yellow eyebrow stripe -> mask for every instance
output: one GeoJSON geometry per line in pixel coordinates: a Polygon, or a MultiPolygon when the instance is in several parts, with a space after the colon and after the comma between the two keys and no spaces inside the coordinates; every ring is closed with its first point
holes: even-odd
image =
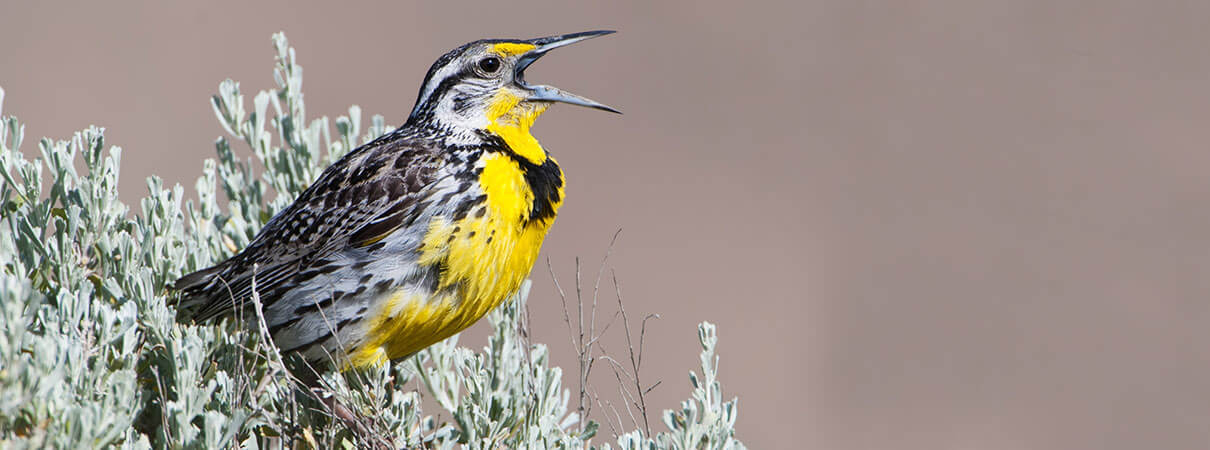
{"type": "Polygon", "coordinates": [[[491,51],[505,57],[523,54],[536,48],[536,45],[521,43],[498,43],[491,46],[491,51]]]}

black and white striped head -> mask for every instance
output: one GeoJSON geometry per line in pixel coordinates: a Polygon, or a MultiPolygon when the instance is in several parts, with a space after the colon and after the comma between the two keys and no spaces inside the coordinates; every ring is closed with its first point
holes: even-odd
{"type": "Polygon", "coordinates": [[[530,85],[524,81],[524,70],[534,61],[553,49],[612,32],[603,30],[577,33],[526,40],[512,40],[496,39],[471,42],[449,52],[439,58],[430,68],[422,86],[415,106],[408,119],[408,124],[415,125],[427,124],[458,131],[485,129],[500,120],[532,120],[553,102],[575,104],[613,112],[617,110],[598,102],[545,85],[530,85]]]}

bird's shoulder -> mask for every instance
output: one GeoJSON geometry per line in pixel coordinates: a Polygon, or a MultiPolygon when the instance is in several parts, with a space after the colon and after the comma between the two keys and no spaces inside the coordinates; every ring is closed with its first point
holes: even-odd
{"type": "Polygon", "coordinates": [[[247,250],[263,249],[296,254],[301,250],[320,251],[343,245],[356,238],[358,230],[384,215],[405,214],[426,194],[426,190],[459,163],[436,139],[420,136],[395,136],[387,135],[358,148],[327,168],[292,204],[268,222],[247,250]]]}

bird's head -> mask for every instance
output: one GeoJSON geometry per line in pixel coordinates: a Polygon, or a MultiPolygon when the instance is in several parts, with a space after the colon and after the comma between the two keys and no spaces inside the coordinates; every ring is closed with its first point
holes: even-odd
{"type": "Polygon", "coordinates": [[[524,40],[491,39],[472,42],[446,53],[432,65],[421,88],[416,104],[407,121],[413,125],[434,125],[454,131],[519,129],[527,134],[532,121],[554,102],[560,102],[589,107],[617,113],[615,109],[587,98],[566,92],[552,86],[529,84],[524,80],[524,70],[532,63],[553,49],[614,32],[601,30],[524,40]]]}

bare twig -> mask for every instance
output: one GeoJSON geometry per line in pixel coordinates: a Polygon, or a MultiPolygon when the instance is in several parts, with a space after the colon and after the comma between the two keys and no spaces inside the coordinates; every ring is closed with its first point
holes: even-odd
{"type": "Polygon", "coordinates": [[[615,288],[615,292],[623,322],[633,376],[632,380],[634,384],[637,401],[635,405],[640,412],[643,422],[644,429],[649,437],[651,433],[645,396],[660,383],[658,382],[645,390],[642,386],[640,373],[646,326],[648,319],[659,318],[658,314],[648,314],[642,321],[639,343],[637,353],[633,343],[620,286],[615,272],[611,270],[611,274],[615,288]]]}
{"type": "Polygon", "coordinates": [[[618,430],[621,426],[621,418],[616,408],[607,400],[602,404],[599,395],[594,395],[595,399],[598,404],[603,410],[607,407],[613,412],[617,422],[617,426],[615,427],[613,418],[610,418],[606,413],[605,420],[606,424],[610,429],[612,434],[615,439],[619,436],[618,430]]]}
{"type": "MultiPolygon", "coordinates": [[[[161,405],[167,405],[169,401],[167,393],[164,387],[161,374],[160,374],[157,366],[153,365],[151,367],[161,399],[161,405]]],[[[160,415],[161,423],[166,442],[172,442],[171,429],[167,420],[166,411],[161,410],[160,415]]]]}
{"type": "MultiPolygon", "coordinates": [[[[576,324],[572,322],[566,293],[559,282],[549,258],[547,265],[560,298],[571,344],[576,351],[579,387],[577,409],[581,419],[581,431],[583,431],[594,402],[603,409],[607,403],[617,418],[617,428],[621,427],[621,416],[613,405],[602,401],[589,389],[589,379],[596,360],[603,359],[608,362],[619,384],[619,391],[623,398],[627,412],[636,428],[641,423],[646,435],[651,436],[648,409],[645,398],[660,382],[644,388],[640,376],[647,321],[660,316],[651,314],[643,318],[637,349],[634,342],[616,273],[613,269],[609,270],[614,286],[619,309],[600,331],[596,328],[600,285],[614,246],[622,230],[618,229],[613,236],[599,268],[592,287],[591,302],[586,308],[583,292],[582,268],[579,257],[575,261],[576,324]],[[599,340],[620,316],[624,325],[629,355],[629,368],[611,357],[599,340]],[[601,357],[594,356],[594,346],[600,347],[601,357]]],[[[606,421],[615,434],[617,429],[611,419],[607,417],[606,421]]]]}
{"type": "Polygon", "coordinates": [[[576,350],[577,356],[577,364],[579,391],[577,406],[577,412],[580,418],[580,432],[584,431],[586,424],[586,418],[589,407],[585,405],[586,397],[586,387],[587,373],[591,368],[590,362],[586,367],[585,356],[580,342],[577,338],[577,333],[573,330],[566,299],[566,295],[558,279],[548,256],[547,261],[548,269],[560,298],[565,321],[568,328],[568,333],[572,346],[576,350]]]}
{"type": "MultiPolygon", "coordinates": [[[[600,263],[597,276],[594,283],[592,298],[592,305],[590,317],[589,330],[590,340],[595,341],[594,336],[600,337],[595,334],[596,315],[598,303],[598,297],[600,282],[604,271],[613,248],[622,230],[619,228],[612,237],[609,245],[600,263]]],[[[591,342],[587,344],[589,357],[591,357],[591,342]]],[[[577,271],[577,286],[579,283],[579,276],[577,271]]],[[[578,259],[577,261],[577,269],[578,267],[578,259]]]]}
{"type": "Polygon", "coordinates": [[[562,305],[562,310],[564,314],[564,318],[568,328],[568,333],[573,348],[577,348],[578,346],[575,339],[575,335],[572,330],[572,327],[566,302],[566,295],[558,280],[558,278],[555,273],[549,257],[548,256],[547,262],[548,269],[560,298],[562,305]]]}
{"type": "Polygon", "coordinates": [[[634,397],[626,388],[627,384],[622,379],[623,374],[628,378],[632,378],[625,370],[623,366],[611,357],[605,356],[600,357],[608,362],[617,380],[619,392],[624,400],[627,412],[633,424],[637,427],[638,423],[631,406],[638,403],[634,401],[634,397]]]}

